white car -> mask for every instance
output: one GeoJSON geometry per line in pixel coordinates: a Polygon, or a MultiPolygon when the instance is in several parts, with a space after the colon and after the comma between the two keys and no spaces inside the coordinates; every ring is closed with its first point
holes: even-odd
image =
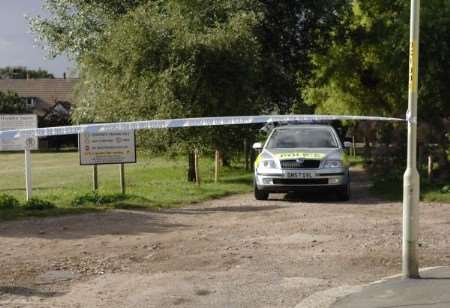
{"type": "Polygon", "coordinates": [[[350,197],[350,177],[349,168],[345,162],[345,153],[344,148],[336,132],[332,126],[324,125],[290,125],[274,128],[264,145],[255,142],[253,148],[261,152],[255,162],[254,185],[254,195],[257,200],[267,200],[270,193],[319,190],[335,192],[340,200],[347,201],[350,197]]]}

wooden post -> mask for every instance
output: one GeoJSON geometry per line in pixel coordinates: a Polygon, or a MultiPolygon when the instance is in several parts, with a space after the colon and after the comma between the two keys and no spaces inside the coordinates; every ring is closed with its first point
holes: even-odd
{"type": "Polygon", "coordinates": [[[254,171],[255,166],[256,154],[255,150],[253,149],[251,150],[250,159],[250,165],[251,171],[254,171]]]}
{"type": "Polygon", "coordinates": [[[428,170],[427,168],[428,181],[431,182],[432,180],[433,162],[432,157],[430,154],[428,157],[428,170]]]}
{"type": "Polygon", "coordinates": [[[219,174],[220,162],[219,164],[220,158],[220,153],[217,149],[215,152],[215,167],[214,180],[216,184],[218,182],[219,174]]]}
{"type": "Polygon", "coordinates": [[[98,169],[97,165],[93,165],[93,174],[92,181],[93,187],[93,191],[97,191],[98,189],[98,169]]]}
{"type": "Polygon", "coordinates": [[[125,168],[123,163],[121,163],[120,166],[120,179],[121,193],[124,194],[126,193],[125,175],[125,168]]]}
{"type": "Polygon", "coordinates": [[[32,197],[32,169],[31,152],[29,148],[25,148],[25,172],[26,192],[26,200],[29,201],[32,197]]]}
{"type": "Polygon", "coordinates": [[[189,182],[195,182],[196,178],[195,173],[195,156],[193,151],[189,151],[188,154],[188,167],[187,178],[189,182]]]}
{"type": "Polygon", "coordinates": [[[355,138],[353,135],[352,139],[352,143],[353,157],[356,157],[356,149],[355,138]]]}
{"type": "Polygon", "coordinates": [[[249,165],[249,152],[248,145],[248,141],[245,137],[244,142],[244,152],[245,166],[245,170],[248,171],[250,166],[249,165]]]}
{"type": "Polygon", "coordinates": [[[195,178],[197,185],[200,185],[200,181],[199,164],[199,153],[198,149],[195,149],[194,154],[195,172],[195,178]]]}

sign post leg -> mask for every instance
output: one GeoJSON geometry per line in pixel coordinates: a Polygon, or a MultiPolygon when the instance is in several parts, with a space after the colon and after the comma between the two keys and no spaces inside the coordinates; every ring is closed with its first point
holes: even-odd
{"type": "Polygon", "coordinates": [[[92,177],[93,183],[92,181],[93,187],[93,191],[95,191],[95,193],[98,189],[98,169],[97,165],[93,165],[93,179],[92,177]]]}
{"type": "Polygon", "coordinates": [[[29,201],[32,197],[32,168],[31,153],[30,149],[25,149],[25,172],[26,192],[26,200],[29,201]]]}
{"type": "Polygon", "coordinates": [[[121,164],[120,165],[120,179],[121,193],[124,194],[126,193],[125,176],[125,168],[123,163],[121,164]]]}

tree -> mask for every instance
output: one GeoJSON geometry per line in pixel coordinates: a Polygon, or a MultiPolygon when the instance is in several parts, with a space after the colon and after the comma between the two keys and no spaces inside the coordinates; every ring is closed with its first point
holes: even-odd
{"type": "MultiPolygon", "coordinates": [[[[328,45],[331,29],[339,24],[344,11],[348,9],[350,0],[297,0],[293,1],[281,0],[247,0],[242,2],[252,13],[260,16],[258,24],[254,29],[261,47],[262,57],[261,65],[262,77],[259,87],[264,103],[266,112],[274,110],[282,113],[291,111],[295,102],[305,109],[300,93],[308,79],[311,71],[310,53],[325,50],[328,45]]],[[[236,6],[236,0],[223,1],[205,1],[167,0],[135,0],[115,1],[95,0],[90,1],[70,0],[47,0],[46,5],[51,17],[36,17],[31,19],[32,28],[37,32],[51,54],[67,53],[79,60],[89,53],[95,53],[108,32],[109,27],[122,17],[143,5],[161,9],[161,14],[165,13],[165,7],[182,5],[194,12],[197,8],[204,13],[212,15],[197,19],[210,22],[221,18],[222,13],[217,10],[220,6],[236,6]]]]}
{"type": "MultiPolygon", "coordinates": [[[[77,121],[106,121],[149,118],[227,115],[242,115],[275,111],[283,113],[290,112],[295,102],[302,103],[298,88],[302,88],[311,72],[310,53],[327,49],[330,28],[339,22],[348,0],[275,1],[271,0],[139,0],[113,1],[47,0],[51,16],[31,19],[32,26],[54,55],[65,51],[75,58],[80,67],[81,82],[78,91],[79,101],[73,115],[77,121]]],[[[213,128],[215,129],[185,130],[181,136],[177,130],[160,138],[164,146],[172,140],[187,140],[195,144],[206,144],[227,149],[233,146],[246,129],[213,128]]]]}
{"type": "MultiPolygon", "coordinates": [[[[249,10],[246,1],[174,1],[156,6],[153,4],[143,5],[121,18],[109,29],[109,33],[98,46],[96,52],[84,57],[81,68],[80,98],[74,115],[78,120],[115,121],[135,119],[216,116],[252,114],[259,111],[258,100],[260,48],[256,37],[253,32],[253,27],[258,21],[258,15],[249,10]]],[[[185,144],[208,145],[222,149],[229,149],[231,144],[240,143],[236,148],[241,149],[241,143],[242,129],[216,128],[171,131],[164,134],[164,145],[181,142],[174,140],[183,140],[185,144]]]]}
{"type": "MultiPolygon", "coordinates": [[[[367,1],[355,0],[343,23],[335,28],[332,32],[338,34],[332,37],[332,44],[326,53],[313,55],[314,71],[307,88],[303,93],[305,101],[316,109],[318,113],[367,114],[383,115],[404,117],[407,110],[408,93],[409,41],[409,0],[377,0],[367,1]]],[[[444,157],[443,161],[447,161],[448,138],[443,133],[430,135],[428,131],[445,132],[446,119],[450,118],[450,94],[448,69],[450,65],[450,42],[447,38],[450,34],[450,1],[432,0],[422,3],[422,15],[420,55],[419,116],[422,123],[427,123],[435,129],[420,131],[427,134],[427,142],[441,144],[439,156],[444,157]]]]}
{"type": "Polygon", "coordinates": [[[4,93],[0,91],[0,114],[22,114],[27,112],[26,107],[24,102],[17,94],[17,93],[10,92],[4,93]]]}
{"type": "Polygon", "coordinates": [[[114,21],[145,2],[158,2],[158,0],[92,0],[88,1],[80,0],[46,0],[44,7],[49,12],[49,16],[36,16],[29,19],[32,30],[37,33],[42,45],[48,52],[50,56],[56,56],[63,53],[67,54],[78,61],[86,54],[95,50],[97,45],[101,40],[106,30],[114,21]]]}
{"type": "Polygon", "coordinates": [[[16,67],[10,67],[0,68],[0,79],[25,79],[30,78],[34,79],[43,78],[54,78],[54,75],[49,73],[48,71],[40,69],[36,70],[27,69],[26,67],[18,66],[16,67]]]}
{"type": "MultiPolygon", "coordinates": [[[[390,1],[386,0],[359,1],[355,0],[345,22],[332,32],[346,35],[333,37],[332,45],[325,54],[314,54],[313,61],[315,67],[313,76],[304,95],[305,100],[310,104],[316,106],[320,112],[371,113],[404,116],[407,107],[409,51],[409,1],[405,0],[390,1]]],[[[450,64],[449,48],[450,41],[437,38],[448,38],[450,31],[450,2],[438,0],[423,2],[421,34],[420,85],[419,96],[420,116],[426,119],[450,115],[449,77],[446,72],[450,64]]]]}
{"type": "Polygon", "coordinates": [[[332,32],[341,22],[342,18],[349,7],[350,0],[296,0],[292,1],[268,0],[260,0],[264,15],[258,31],[263,51],[264,67],[263,82],[268,104],[266,108],[270,110],[275,109],[282,113],[290,112],[295,107],[296,112],[307,112],[312,110],[303,104],[302,93],[305,86],[310,77],[312,67],[310,58],[312,54],[316,53],[320,54],[327,50],[332,32]]]}

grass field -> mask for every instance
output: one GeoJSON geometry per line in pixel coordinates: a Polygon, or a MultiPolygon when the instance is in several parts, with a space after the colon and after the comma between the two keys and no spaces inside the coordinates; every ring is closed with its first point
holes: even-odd
{"type": "MultiPolygon", "coordinates": [[[[79,166],[78,153],[32,153],[33,173],[33,196],[53,202],[59,208],[36,213],[19,210],[0,211],[0,219],[7,219],[24,216],[37,215],[47,215],[102,210],[106,208],[148,208],[171,207],[197,202],[220,197],[234,193],[247,192],[251,190],[251,173],[245,171],[242,167],[222,168],[219,183],[213,183],[213,163],[212,159],[204,157],[200,159],[201,186],[187,182],[186,178],[187,160],[184,156],[174,159],[159,157],[151,157],[146,154],[138,153],[138,164],[126,164],[126,196],[120,195],[119,172],[119,165],[105,165],[99,166],[99,195],[103,198],[97,202],[92,200],[92,166],[79,166]],[[74,200],[83,200],[82,204],[73,205],[74,200]]],[[[0,194],[6,194],[14,196],[23,202],[25,198],[24,180],[24,155],[20,153],[13,154],[0,154],[0,194]]]]}
{"type": "MultiPolygon", "coordinates": [[[[403,196],[402,194],[403,184],[400,178],[398,181],[374,181],[371,190],[372,193],[377,196],[391,201],[401,201],[403,196]]],[[[445,186],[445,183],[437,184],[430,184],[423,180],[421,186],[421,200],[427,202],[433,202],[450,203],[450,192],[445,192],[441,190],[445,186]]]]}

